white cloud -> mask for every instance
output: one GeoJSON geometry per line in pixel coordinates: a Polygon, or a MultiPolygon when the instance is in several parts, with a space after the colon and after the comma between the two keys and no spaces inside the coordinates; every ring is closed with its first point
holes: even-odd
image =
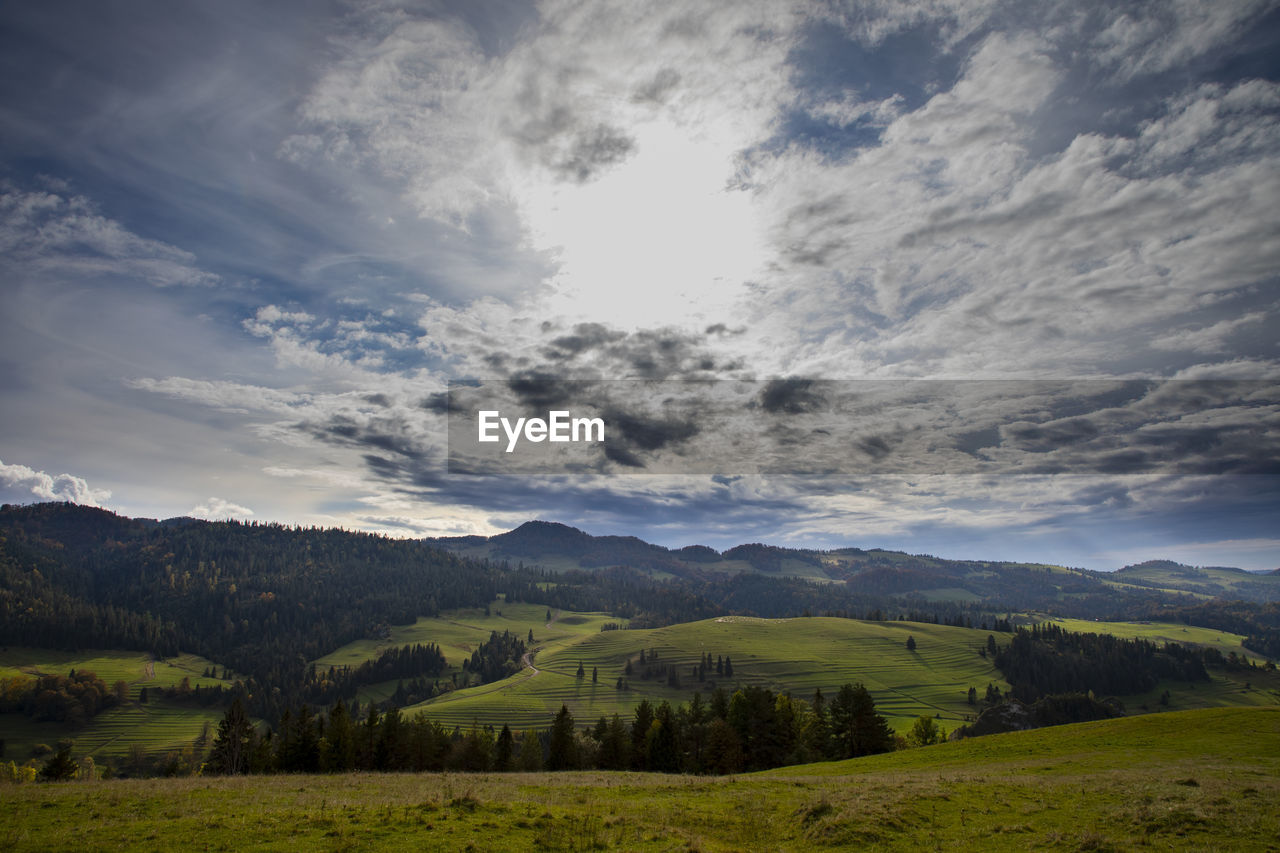
{"type": "Polygon", "coordinates": [[[210,497],[207,501],[192,508],[188,513],[191,517],[208,520],[225,520],[235,518],[244,518],[255,515],[253,510],[241,505],[233,503],[217,497],[210,497]]]}
{"type": "Polygon", "coordinates": [[[1159,0],[1155,2],[1136,4],[1130,9],[1121,4],[1113,10],[1120,13],[1093,41],[1099,63],[1114,68],[1117,77],[1128,78],[1180,67],[1192,59],[1241,37],[1257,17],[1274,7],[1268,0],[1236,0],[1226,4],[1213,0],[1159,0]]]}
{"type": "Polygon", "coordinates": [[[65,501],[88,506],[100,506],[111,497],[111,491],[90,487],[83,478],[68,474],[51,475],[42,471],[37,471],[23,465],[9,464],[0,461],[0,484],[21,494],[49,501],[65,501]]]}
{"type": "Polygon", "coordinates": [[[1186,350],[1198,353],[1213,354],[1229,352],[1228,342],[1234,333],[1243,328],[1267,321],[1270,317],[1266,312],[1256,311],[1237,318],[1221,321],[1205,327],[1190,329],[1180,329],[1155,338],[1151,342],[1151,346],[1164,350],[1186,350]]]}
{"type": "Polygon", "coordinates": [[[91,202],[82,196],[61,195],[54,192],[27,192],[11,189],[0,193],[0,258],[7,258],[13,271],[82,276],[116,276],[139,279],[156,286],[181,285],[211,285],[219,280],[217,276],[199,269],[194,255],[171,245],[134,234],[119,223],[98,213],[91,202]]]}

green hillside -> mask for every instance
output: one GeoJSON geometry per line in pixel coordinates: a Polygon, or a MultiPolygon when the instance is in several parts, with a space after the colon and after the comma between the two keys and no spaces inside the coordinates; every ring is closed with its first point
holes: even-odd
{"type": "Polygon", "coordinates": [[[214,664],[196,655],[184,654],[159,660],[144,652],[113,650],[69,652],[11,646],[0,649],[0,678],[67,675],[70,670],[93,672],[109,686],[124,680],[129,686],[129,702],[95,715],[84,727],[72,727],[58,722],[36,721],[17,713],[0,714],[0,737],[5,743],[5,757],[22,763],[39,743],[51,747],[63,738],[73,738],[75,754],[119,758],[136,745],[150,754],[183,749],[199,737],[207,724],[215,728],[223,713],[220,707],[202,708],[155,698],[144,705],[138,702],[142,688],[176,688],[185,677],[192,688],[219,685],[230,689],[232,681],[206,677],[202,674],[214,664]]]}
{"type": "Polygon", "coordinates": [[[853,760],[721,778],[612,773],[477,775],[417,774],[161,779],[12,786],[7,789],[3,840],[14,851],[85,849],[170,850],[199,846],[214,850],[409,850],[436,849],[704,851],[850,849],[903,850],[1273,850],[1280,833],[1280,813],[1270,806],[1280,798],[1280,707],[1166,713],[1003,735],[853,760]]]}
{"type": "Polygon", "coordinates": [[[919,715],[938,715],[949,730],[975,710],[966,703],[970,685],[982,692],[990,681],[1007,690],[998,670],[977,652],[989,634],[979,630],[906,622],[875,622],[821,617],[770,620],[746,617],[724,617],[654,629],[586,633],[547,643],[533,659],[534,667],[503,681],[453,693],[407,709],[451,725],[488,724],[543,728],[563,703],[581,720],[593,720],[616,713],[628,716],[640,700],[686,702],[696,689],[706,694],[718,684],[731,691],[740,685],[755,684],[809,698],[816,688],[830,695],[846,682],[863,682],[874,695],[879,709],[895,727],[905,728],[919,715]],[[640,651],[659,653],[655,663],[673,665],[679,674],[680,688],[670,686],[665,678],[641,679],[640,651]],[[704,653],[731,659],[733,677],[709,675],[706,683],[698,683],[690,673],[704,653]],[[616,683],[630,660],[634,669],[626,690],[617,690],[616,683]],[[918,642],[914,653],[905,648],[908,635],[918,642]],[[590,680],[593,669],[599,671],[598,683],[590,680]],[[575,677],[580,663],[585,677],[575,677]]]}
{"type": "Polygon", "coordinates": [[[1143,639],[1158,643],[1175,643],[1216,648],[1225,655],[1232,652],[1263,663],[1265,659],[1243,647],[1244,636],[1230,632],[1172,622],[1131,622],[1076,619],[1032,614],[1029,618],[1037,623],[1052,623],[1070,632],[1106,634],[1125,639],[1143,639]]]}
{"type": "Polygon", "coordinates": [[[1115,579],[1126,583],[1165,590],[1183,591],[1229,599],[1248,599],[1260,601],[1273,601],[1280,597],[1280,576],[1273,573],[1255,573],[1232,567],[1196,567],[1165,560],[1153,560],[1119,569],[1112,575],[1115,579]]]}

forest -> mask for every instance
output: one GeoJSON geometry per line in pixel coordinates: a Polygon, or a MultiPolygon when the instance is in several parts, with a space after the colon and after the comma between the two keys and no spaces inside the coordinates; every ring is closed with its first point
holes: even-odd
{"type": "Polygon", "coordinates": [[[887,752],[899,747],[930,745],[944,736],[936,726],[920,725],[914,743],[894,735],[863,684],[846,684],[828,701],[819,690],[808,701],[753,685],[730,693],[719,687],[705,701],[700,692],[679,706],[642,700],[629,721],[616,715],[580,729],[567,708],[562,707],[545,729],[515,733],[505,724],[496,734],[492,727],[448,730],[422,713],[406,720],[395,706],[381,713],[376,706],[350,708],[342,700],[320,715],[306,706],[285,712],[278,728],[261,732],[252,726],[238,698],[218,726],[206,772],[217,774],[370,771],[453,771],[488,772],[589,769],[706,774],[723,774],[887,752]]]}

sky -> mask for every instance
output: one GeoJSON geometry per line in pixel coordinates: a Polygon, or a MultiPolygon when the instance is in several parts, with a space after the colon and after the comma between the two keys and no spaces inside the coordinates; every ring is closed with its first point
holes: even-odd
{"type": "Polygon", "coordinates": [[[1280,564],[1280,3],[1259,0],[1124,2],[742,0],[382,2],[51,1],[0,5],[0,499],[17,503],[62,499],[144,517],[240,518],[415,536],[494,534],[536,518],[668,544],[882,547],[949,557],[1032,560],[1107,570],[1153,558],[1268,570],[1280,564]],[[605,414],[615,441],[568,464],[474,470],[449,440],[451,389],[494,388],[514,405],[571,404],[605,414]]]}

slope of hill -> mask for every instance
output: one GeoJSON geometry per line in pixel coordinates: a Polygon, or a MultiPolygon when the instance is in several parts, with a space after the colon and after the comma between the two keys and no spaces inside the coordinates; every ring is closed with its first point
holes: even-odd
{"type": "MultiPolygon", "coordinates": [[[[409,714],[420,712],[449,726],[476,724],[544,729],[563,703],[580,720],[591,721],[617,714],[627,719],[640,701],[681,703],[698,690],[705,697],[719,685],[730,692],[749,684],[808,700],[818,688],[829,698],[843,683],[862,682],[871,691],[879,710],[899,732],[905,732],[919,715],[934,716],[950,731],[981,710],[967,703],[970,686],[981,700],[989,683],[1006,693],[1010,686],[989,658],[979,654],[990,635],[984,630],[900,621],[881,622],[819,617],[784,619],[722,617],[655,629],[590,632],[561,631],[542,644],[526,669],[502,681],[452,692],[406,709],[409,714]],[[732,662],[731,673],[709,669],[701,679],[696,668],[705,654],[732,662]],[[907,637],[915,639],[915,650],[907,649],[907,637]]],[[[1162,681],[1155,689],[1122,698],[1131,713],[1155,709],[1261,705],[1280,702],[1280,676],[1257,668],[1214,672],[1206,683],[1162,681]]],[[[1231,649],[1231,644],[1222,635],[1206,632],[1171,634],[1176,642],[1231,649]]],[[[1156,637],[1139,626],[1121,625],[1120,635],[1156,637]]],[[[414,629],[423,639],[432,636],[431,620],[421,620],[414,629]]],[[[1086,623],[1089,631],[1107,633],[1106,623],[1086,623]]],[[[1006,643],[1007,635],[996,634],[999,643],[1006,643]]]]}
{"type": "Polygon", "coordinates": [[[183,849],[200,844],[215,849],[481,849],[498,845],[509,851],[608,849],[651,850],[973,849],[992,850],[1271,850],[1280,834],[1280,813],[1269,805],[1280,799],[1280,707],[1168,713],[1008,734],[846,761],[719,778],[630,773],[497,774],[401,774],[122,780],[86,785],[14,785],[6,791],[9,849],[183,849]]]}
{"type": "Polygon", "coordinates": [[[1238,599],[1262,602],[1280,600],[1280,573],[1257,573],[1230,567],[1194,567],[1166,560],[1153,560],[1118,569],[1112,577],[1129,584],[1167,590],[1187,591],[1219,598],[1238,599]]]}
{"type": "Polygon", "coordinates": [[[488,724],[543,728],[563,703],[585,721],[618,714],[628,717],[640,700],[686,702],[695,690],[706,694],[719,685],[731,692],[750,683],[808,699],[817,688],[830,697],[843,683],[862,682],[872,691],[880,711],[903,731],[917,715],[939,715],[949,730],[974,711],[966,702],[971,685],[982,694],[989,682],[1008,690],[998,670],[977,651],[986,644],[987,632],[939,625],[826,618],[764,619],[745,617],[722,617],[650,630],[607,631],[577,637],[573,642],[557,643],[537,654],[530,668],[504,681],[452,693],[410,708],[449,725],[488,724]],[[703,655],[730,660],[731,675],[711,669],[701,681],[694,672],[703,655]],[[909,635],[917,641],[915,652],[905,647],[909,635]],[[627,687],[617,688],[619,677],[627,687]],[[584,677],[575,675],[582,665],[584,677]]]}

